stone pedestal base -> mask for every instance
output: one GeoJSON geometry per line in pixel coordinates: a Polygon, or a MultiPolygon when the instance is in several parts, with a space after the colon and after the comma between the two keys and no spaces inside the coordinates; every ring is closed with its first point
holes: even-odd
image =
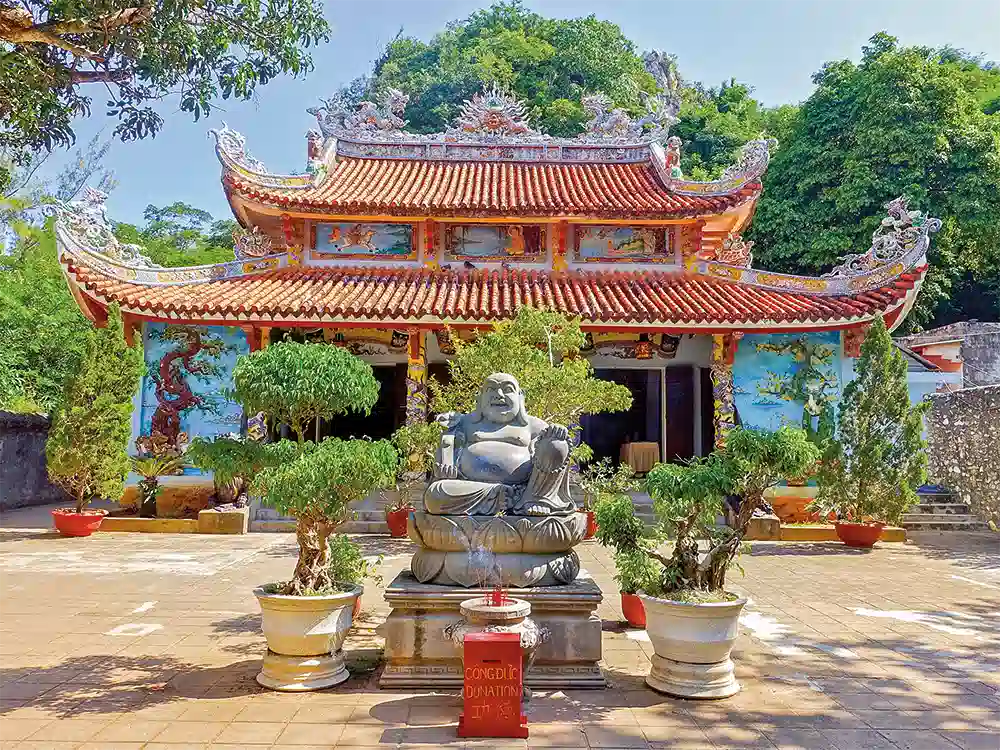
{"type": "Polygon", "coordinates": [[[752,517],[746,534],[743,538],[748,541],[779,541],[781,538],[781,523],[777,516],[773,515],[752,517]]]}
{"type": "Polygon", "coordinates": [[[739,684],[735,678],[733,661],[727,658],[724,662],[705,664],[697,664],[676,661],[653,655],[650,674],[646,677],[646,683],[655,690],[675,697],[706,699],[716,699],[732,696],[740,690],[739,684]]]}
{"type": "Polygon", "coordinates": [[[290,656],[280,655],[269,650],[263,660],[262,669],[256,678],[258,683],[273,690],[292,692],[307,691],[330,687],[346,681],[350,676],[345,664],[342,651],[332,654],[313,656],[290,656]]]}
{"type": "MultiPolygon", "coordinates": [[[[382,688],[461,688],[463,680],[461,655],[445,634],[445,628],[462,619],[459,607],[462,601],[483,594],[485,590],[419,583],[409,571],[403,571],[386,587],[385,598],[392,610],[384,625],[386,665],[378,683],[382,688]]],[[[533,665],[526,675],[526,685],[538,689],[604,688],[606,684],[599,665],[602,654],[602,623],[596,611],[602,600],[601,590],[584,571],[569,585],[510,589],[509,595],[530,602],[532,620],[552,633],[549,640],[538,647],[533,665]]]]}

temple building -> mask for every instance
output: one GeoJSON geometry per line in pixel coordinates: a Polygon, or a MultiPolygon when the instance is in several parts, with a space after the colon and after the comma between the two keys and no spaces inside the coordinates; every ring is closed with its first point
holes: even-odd
{"type": "Polygon", "coordinates": [[[904,199],[893,200],[868,249],[845,247],[843,263],[821,277],[800,277],[753,268],[750,243],[741,239],[753,216],[773,142],[751,141],[718,180],[687,180],[680,170],[680,139],[668,135],[678,104],[668,96],[647,97],[648,115],[634,119],[597,94],[583,101],[592,118],[578,138],[553,138],[532,128],[520,103],[493,87],[466,101],[454,126],[440,134],[416,135],[405,131],[405,95],[397,91],[350,109],[330,103],[311,111],[319,125],[307,135],[308,170],[301,174],[273,174],[251,156],[241,135],[225,126],[214,132],[223,188],[241,226],[233,261],[211,266],[159,269],[144,259],[140,248],[119,243],[110,232],[100,193],[62,208],[56,227],[60,260],[70,287],[84,314],[100,323],[110,303],[119,303],[129,336],[141,338],[149,371],[135,406],[134,439],[173,442],[240,430],[243,414],[224,395],[237,357],[286,337],[346,347],[371,363],[383,387],[373,414],[315,425],[315,434],[387,436],[402,423],[427,419],[427,375],[446,379],[451,340],[511,317],[524,304],[578,317],[588,337],[587,354],[598,376],[628,385],[635,399],[630,412],[587,417],[583,436],[599,456],[621,457],[623,444],[652,443],[661,461],[708,453],[735,423],[769,428],[802,422],[838,400],[871,321],[882,315],[891,329],[900,324],[913,304],[926,272],[929,236],[941,223],[908,208],[904,199]]]}

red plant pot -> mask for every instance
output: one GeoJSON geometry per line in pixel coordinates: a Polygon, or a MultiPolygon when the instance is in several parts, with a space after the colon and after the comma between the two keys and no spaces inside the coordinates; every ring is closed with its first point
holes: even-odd
{"type": "Polygon", "coordinates": [[[355,600],[353,607],[352,614],[352,619],[357,619],[361,611],[361,596],[358,596],[355,600]]]}
{"type": "Polygon", "coordinates": [[[591,510],[586,511],[587,519],[587,526],[584,539],[590,539],[594,537],[598,529],[595,512],[591,510]]]}
{"type": "Polygon", "coordinates": [[[389,529],[391,537],[396,538],[407,537],[407,531],[408,517],[410,512],[409,508],[386,512],[386,519],[389,529]]]}
{"type": "Polygon", "coordinates": [[[621,603],[624,616],[629,625],[636,628],[646,628],[646,619],[644,606],[642,601],[636,594],[632,594],[621,592],[621,603]]]}
{"type": "Polygon", "coordinates": [[[880,538],[885,525],[880,523],[865,523],[835,522],[836,534],[845,545],[860,548],[871,548],[880,538]]]}
{"type": "Polygon", "coordinates": [[[87,509],[78,514],[73,508],[62,508],[51,511],[55,527],[63,536],[80,537],[89,536],[100,527],[102,520],[108,511],[97,509],[87,509]]]}

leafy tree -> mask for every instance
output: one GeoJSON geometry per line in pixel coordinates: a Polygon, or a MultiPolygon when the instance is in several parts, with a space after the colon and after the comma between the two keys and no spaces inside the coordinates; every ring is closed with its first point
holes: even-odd
{"type": "Polygon", "coordinates": [[[213,439],[195,438],[184,453],[186,461],[204,471],[212,471],[217,499],[227,498],[241,508],[249,504],[248,490],[250,482],[260,471],[269,466],[278,465],[294,458],[296,451],[295,444],[289,441],[267,444],[245,437],[221,436],[213,439]]]}
{"type": "Polygon", "coordinates": [[[0,409],[49,413],[63,397],[65,380],[78,369],[87,346],[91,327],[70,294],[57,261],[54,235],[51,230],[24,226],[11,255],[0,255],[0,409]]]}
{"type": "Polygon", "coordinates": [[[857,363],[855,379],[846,386],[839,407],[837,437],[828,441],[818,477],[819,487],[816,500],[808,507],[823,514],[836,513],[839,518],[856,522],[874,521],[896,525],[908,507],[917,501],[916,488],[925,481],[927,461],[922,433],[924,412],[930,407],[925,403],[911,405],[907,385],[907,366],[903,354],[894,347],[883,320],[878,318],[868,332],[857,363]]]}
{"type": "Polygon", "coordinates": [[[346,520],[349,502],[362,499],[373,489],[390,485],[394,481],[399,458],[389,441],[326,439],[317,444],[305,440],[305,427],[314,419],[333,419],[350,411],[368,412],[377,402],[379,386],[370,365],[342,348],[320,344],[302,344],[286,340],[240,358],[233,372],[233,396],[249,414],[262,412],[275,422],[289,424],[298,440],[293,450],[287,441],[264,447],[268,452],[280,451],[285,460],[271,461],[252,477],[251,488],[268,504],[297,519],[297,540],[301,550],[292,580],[275,588],[278,593],[298,595],[331,590],[336,582],[331,578],[329,539],[335,528],[346,520]],[[295,457],[287,458],[291,449],[295,457]]]}
{"type": "Polygon", "coordinates": [[[107,98],[107,115],[118,119],[114,134],[127,141],[154,135],[164,122],[150,104],[169,96],[178,96],[180,109],[198,118],[210,114],[215,98],[249,99],[257,87],[284,73],[299,76],[313,67],[307,48],[328,38],[328,28],[317,0],[288,0],[279,4],[220,0],[209,4],[188,0],[138,4],[113,0],[84,3],[59,0],[28,0],[0,5],[0,40],[3,46],[0,68],[0,115],[6,125],[0,133],[0,148],[23,162],[33,152],[68,146],[74,141],[72,119],[91,114],[92,90],[107,98]]]}
{"type": "Polygon", "coordinates": [[[127,448],[131,433],[132,402],[144,370],[143,356],[140,346],[126,344],[121,314],[116,304],[109,307],[107,325],[89,332],[85,339],[85,351],[76,371],[67,382],[65,396],[54,414],[46,446],[47,467],[50,479],[74,497],[77,512],[82,512],[93,497],[116,499],[121,497],[130,466],[127,448]]]}
{"type": "MultiPolygon", "coordinates": [[[[449,362],[451,380],[447,385],[431,379],[432,409],[439,413],[450,411],[472,412],[483,380],[491,374],[499,372],[507,373],[517,378],[524,392],[529,413],[551,423],[565,425],[578,434],[581,415],[628,410],[632,403],[631,391],[625,386],[596,378],[588,361],[579,354],[586,341],[577,321],[568,319],[557,313],[522,307],[514,320],[496,323],[490,331],[478,334],[472,342],[465,342],[453,335],[455,355],[449,362]]],[[[579,461],[588,458],[589,450],[583,455],[577,454],[579,461]]]]}
{"type": "Polygon", "coordinates": [[[548,19],[526,9],[520,0],[497,3],[449,25],[427,44],[411,37],[397,37],[377,62],[370,78],[353,84],[352,89],[344,92],[346,100],[357,100],[394,86],[411,95],[406,114],[410,130],[422,133],[441,131],[452,122],[463,102],[481,89],[484,83],[497,83],[513,92],[526,104],[533,125],[553,135],[568,136],[579,133],[589,117],[580,104],[581,94],[602,91],[617,105],[633,112],[640,112],[640,91],[655,92],[655,79],[645,70],[632,42],[625,37],[618,26],[592,16],[570,20],[548,19]]]}
{"type": "Polygon", "coordinates": [[[646,477],[646,489],[652,497],[659,524],[652,534],[646,534],[638,522],[631,517],[631,499],[621,493],[597,504],[598,540],[612,547],[629,583],[652,595],[678,600],[717,601],[731,598],[724,591],[726,574],[739,552],[754,511],[763,505],[765,491],[786,476],[801,475],[819,456],[803,430],[783,426],[774,432],[739,427],[728,433],[725,446],[707,457],[694,459],[684,464],[656,464],[646,477]],[[726,529],[715,526],[727,495],[737,495],[742,498],[734,525],[726,529]],[[658,549],[667,537],[676,540],[670,557],[658,549]]]}
{"type": "Polygon", "coordinates": [[[812,275],[828,270],[845,252],[861,252],[869,246],[871,234],[884,215],[883,204],[901,194],[907,195],[914,206],[944,221],[943,229],[935,236],[929,256],[931,270],[910,320],[914,324],[943,323],[969,316],[995,318],[1000,304],[1000,228],[995,206],[1000,205],[1000,114],[987,114],[1000,85],[1000,72],[952,50],[935,51],[920,47],[899,48],[894,38],[882,32],[872,37],[859,65],[847,60],[828,63],[813,77],[817,87],[788,127],[784,142],[771,163],[750,235],[757,243],[754,253],[763,267],[812,275]]]}
{"type": "Polygon", "coordinates": [[[232,233],[238,226],[235,220],[216,220],[210,213],[183,202],[177,202],[161,208],[149,204],[144,211],[145,224],[141,228],[127,223],[117,223],[114,228],[115,235],[120,241],[142,245],[146,256],[156,264],[170,267],[212,264],[233,260],[233,240],[232,233]]]}

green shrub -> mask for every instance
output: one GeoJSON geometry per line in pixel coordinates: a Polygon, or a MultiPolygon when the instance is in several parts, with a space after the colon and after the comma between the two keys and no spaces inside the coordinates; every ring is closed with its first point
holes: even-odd
{"type": "Polygon", "coordinates": [[[917,501],[916,488],[925,482],[927,461],[922,433],[923,416],[929,404],[910,405],[906,361],[900,350],[895,348],[883,320],[878,318],[868,332],[857,363],[855,379],[846,386],[840,403],[836,437],[827,441],[818,481],[819,487],[816,499],[807,507],[825,516],[833,512],[841,519],[859,522],[871,521],[898,525],[904,512],[917,501]]]}
{"type": "Polygon", "coordinates": [[[122,319],[118,305],[109,306],[106,326],[88,331],[82,357],[76,369],[66,382],[64,396],[54,413],[46,447],[47,466],[50,480],[74,497],[76,512],[82,512],[93,497],[101,497],[116,500],[121,498],[130,466],[127,449],[131,433],[133,399],[145,368],[140,346],[129,346],[125,340],[122,319]]]}

